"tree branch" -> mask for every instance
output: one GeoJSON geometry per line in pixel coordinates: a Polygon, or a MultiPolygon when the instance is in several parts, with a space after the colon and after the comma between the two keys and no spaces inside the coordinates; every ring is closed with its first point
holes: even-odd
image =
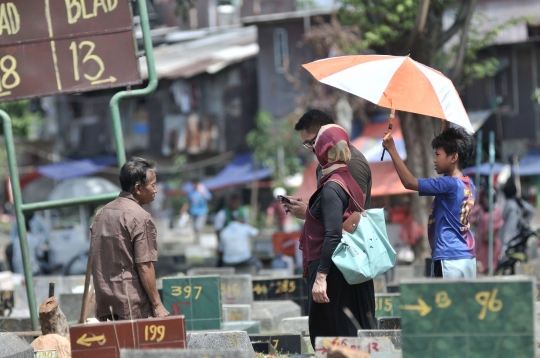
{"type": "Polygon", "coordinates": [[[440,39],[439,39],[437,48],[439,48],[445,44],[449,40],[461,29],[465,21],[467,13],[468,5],[468,1],[465,1],[465,4],[462,4],[459,11],[453,24],[449,29],[442,33],[440,39]]]}
{"type": "Polygon", "coordinates": [[[477,0],[469,0],[466,14],[466,18],[462,29],[461,40],[459,46],[455,65],[452,74],[451,78],[455,86],[459,85],[462,77],[463,71],[464,60],[467,43],[467,39],[472,18],[475,8],[477,0]]]}
{"type": "Polygon", "coordinates": [[[416,15],[414,27],[409,39],[408,44],[408,48],[410,49],[415,41],[418,34],[423,32],[427,17],[430,4],[430,0],[424,0],[420,3],[419,3],[416,15]]]}

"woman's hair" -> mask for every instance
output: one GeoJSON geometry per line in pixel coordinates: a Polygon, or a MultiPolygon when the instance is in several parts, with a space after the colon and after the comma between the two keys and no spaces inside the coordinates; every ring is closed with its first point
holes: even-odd
{"type": "Polygon", "coordinates": [[[335,162],[339,161],[346,162],[350,161],[351,157],[351,153],[347,142],[343,140],[337,142],[333,147],[328,150],[328,161],[331,162],[335,162]]]}

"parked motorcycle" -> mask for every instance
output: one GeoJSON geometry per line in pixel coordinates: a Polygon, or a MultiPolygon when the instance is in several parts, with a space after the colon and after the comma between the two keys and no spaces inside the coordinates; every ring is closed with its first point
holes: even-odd
{"type": "Polygon", "coordinates": [[[509,242],[504,256],[498,261],[495,274],[500,275],[515,275],[515,268],[516,264],[526,263],[527,259],[526,251],[529,238],[533,237],[538,238],[540,235],[540,230],[532,231],[528,224],[521,222],[518,224],[519,234],[516,236],[509,242]]]}

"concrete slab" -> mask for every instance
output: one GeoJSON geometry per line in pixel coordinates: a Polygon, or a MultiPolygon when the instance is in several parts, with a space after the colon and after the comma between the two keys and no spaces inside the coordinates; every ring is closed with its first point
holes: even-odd
{"type": "Polygon", "coordinates": [[[195,267],[197,268],[192,268],[187,271],[187,276],[191,276],[212,275],[216,275],[220,276],[229,275],[234,275],[235,273],[235,269],[231,267],[195,267]]]}
{"type": "Polygon", "coordinates": [[[389,338],[393,345],[396,350],[402,350],[401,330],[358,330],[358,337],[361,338],[384,337],[389,338]]]}
{"type": "Polygon", "coordinates": [[[247,304],[223,304],[222,306],[223,318],[225,322],[240,321],[251,321],[251,305],[247,304]]]}
{"type": "Polygon", "coordinates": [[[282,320],[288,318],[301,316],[301,307],[293,301],[285,300],[279,301],[259,301],[253,302],[251,315],[252,319],[261,321],[261,327],[262,331],[276,331],[281,330],[282,320]]]}
{"type": "Polygon", "coordinates": [[[143,350],[121,349],[120,352],[120,358],[195,358],[199,358],[203,357],[208,358],[253,358],[255,354],[247,350],[229,349],[224,350],[220,349],[155,349],[143,350]]]}
{"type": "Polygon", "coordinates": [[[16,332],[27,331],[33,331],[32,326],[30,318],[22,318],[4,317],[0,317],[0,331],[16,332]]]}
{"type": "Polygon", "coordinates": [[[261,269],[257,274],[258,276],[267,277],[286,277],[290,276],[290,273],[288,269],[261,269]]]}
{"type": "Polygon", "coordinates": [[[9,332],[0,332],[0,358],[34,358],[34,349],[24,340],[20,338],[14,334],[9,332]]]}
{"type": "Polygon", "coordinates": [[[227,322],[223,322],[223,331],[245,331],[249,334],[258,334],[261,332],[260,321],[255,321],[251,320],[253,321],[241,321],[227,322]]]}
{"type": "Polygon", "coordinates": [[[221,331],[217,332],[187,332],[187,349],[202,349],[221,350],[236,349],[245,350],[254,354],[253,348],[247,332],[243,331],[221,331]]]}
{"type": "Polygon", "coordinates": [[[300,317],[286,318],[282,320],[282,327],[281,332],[284,334],[300,334],[307,333],[309,336],[309,327],[308,323],[309,317],[307,316],[302,316],[300,317]]]}
{"type": "Polygon", "coordinates": [[[395,350],[393,345],[389,338],[383,337],[358,338],[354,337],[317,337],[315,341],[315,357],[320,358],[324,358],[328,357],[327,351],[329,347],[335,345],[337,346],[348,347],[352,349],[370,353],[376,349],[379,352],[394,352],[395,350]]]}

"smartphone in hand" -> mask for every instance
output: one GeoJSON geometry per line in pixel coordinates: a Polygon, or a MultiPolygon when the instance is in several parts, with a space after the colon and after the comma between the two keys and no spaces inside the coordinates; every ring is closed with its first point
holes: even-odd
{"type": "Polygon", "coordinates": [[[281,195],[278,195],[277,198],[281,200],[281,201],[285,203],[292,204],[290,200],[287,198],[281,195]]]}

